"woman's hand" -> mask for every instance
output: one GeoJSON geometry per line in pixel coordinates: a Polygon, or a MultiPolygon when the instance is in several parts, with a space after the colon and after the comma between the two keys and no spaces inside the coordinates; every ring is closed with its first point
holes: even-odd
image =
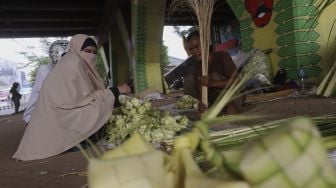
{"type": "Polygon", "coordinates": [[[126,84],[122,84],[122,85],[117,86],[120,93],[123,94],[129,94],[131,92],[131,88],[126,84]]]}

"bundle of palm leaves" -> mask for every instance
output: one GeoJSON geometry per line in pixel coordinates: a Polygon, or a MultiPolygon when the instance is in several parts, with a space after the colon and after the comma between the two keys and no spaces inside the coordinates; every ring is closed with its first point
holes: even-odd
{"type": "Polygon", "coordinates": [[[325,97],[330,97],[334,95],[336,90],[336,61],[329,71],[322,81],[319,85],[316,91],[316,94],[325,97]]]}
{"type": "MultiPolygon", "coordinates": [[[[322,81],[319,85],[317,91],[316,89],[316,94],[325,97],[330,97],[334,95],[336,90],[336,62],[334,62],[330,69],[322,81]]],[[[332,4],[336,2],[335,0],[317,0],[312,2],[317,8],[319,10],[317,14],[316,15],[312,15],[310,19],[312,19],[317,20],[324,11],[326,9],[332,4]]],[[[336,42],[336,39],[332,39],[331,37],[334,32],[334,25],[335,27],[336,20],[333,20],[333,24],[329,33],[328,40],[328,45],[336,42]]],[[[336,49],[329,49],[332,55],[335,55],[335,51],[336,49]]]]}

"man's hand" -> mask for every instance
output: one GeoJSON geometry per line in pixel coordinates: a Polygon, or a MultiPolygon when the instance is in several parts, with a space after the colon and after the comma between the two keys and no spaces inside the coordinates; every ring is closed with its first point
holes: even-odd
{"type": "Polygon", "coordinates": [[[198,111],[202,114],[208,110],[208,109],[207,105],[203,104],[205,103],[199,102],[198,105],[198,111]]]}
{"type": "Polygon", "coordinates": [[[201,76],[200,78],[199,76],[200,85],[203,86],[208,86],[209,84],[209,76],[201,76]]]}
{"type": "Polygon", "coordinates": [[[131,88],[126,84],[122,84],[122,85],[117,86],[120,93],[123,94],[129,94],[131,92],[131,88]]]}

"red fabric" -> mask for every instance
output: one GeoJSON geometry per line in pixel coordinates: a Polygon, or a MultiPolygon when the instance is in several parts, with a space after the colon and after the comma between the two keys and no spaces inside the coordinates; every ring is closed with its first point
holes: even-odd
{"type": "Polygon", "coordinates": [[[221,44],[215,46],[215,51],[226,51],[235,47],[236,45],[237,47],[238,41],[237,39],[231,39],[229,40],[228,40],[221,44]]]}

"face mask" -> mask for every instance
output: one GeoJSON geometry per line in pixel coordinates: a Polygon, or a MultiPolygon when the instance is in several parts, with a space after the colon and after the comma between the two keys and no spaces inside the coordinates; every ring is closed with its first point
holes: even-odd
{"type": "Polygon", "coordinates": [[[81,55],[84,60],[88,63],[92,65],[95,65],[97,60],[97,55],[95,54],[85,52],[81,52],[81,55]]]}

